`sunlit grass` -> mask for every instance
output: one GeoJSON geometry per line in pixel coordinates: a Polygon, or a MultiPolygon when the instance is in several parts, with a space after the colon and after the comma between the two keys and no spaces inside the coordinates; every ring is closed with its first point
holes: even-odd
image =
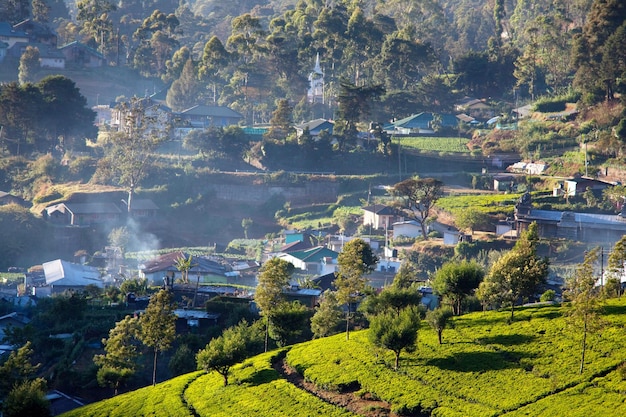
{"type": "Polygon", "coordinates": [[[404,137],[394,140],[399,140],[403,148],[413,149],[422,151],[442,153],[471,153],[467,145],[469,143],[469,139],[464,138],[444,137],[404,137]]]}
{"type": "Polygon", "coordinates": [[[328,390],[353,391],[357,394],[386,401],[397,415],[468,416],[474,417],[540,415],[577,416],[626,415],[624,396],[626,381],[620,369],[626,344],[623,329],[626,324],[626,299],[607,301],[604,318],[609,323],[600,335],[589,335],[584,372],[579,374],[581,332],[567,325],[562,315],[566,307],[550,306],[519,308],[511,322],[509,311],[472,313],[452,319],[454,326],[444,331],[443,344],[439,345],[434,331],[424,324],[419,331],[417,350],[412,353],[402,352],[399,371],[393,371],[393,353],[376,348],[369,342],[367,330],[352,332],[349,340],[342,334],[305,343],[253,357],[234,367],[226,388],[219,374],[197,372],[181,376],[153,387],[148,387],[70,412],[66,416],[111,417],[127,415],[140,416],[295,416],[347,416],[352,414],[292,385],[271,365],[286,352],[286,360],[308,380],[328,390]]]}

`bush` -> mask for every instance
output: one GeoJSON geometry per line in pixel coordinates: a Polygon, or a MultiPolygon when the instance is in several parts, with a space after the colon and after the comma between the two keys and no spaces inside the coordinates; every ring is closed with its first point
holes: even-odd
{"type": "Polygon", "coordinates": [[[555,298],[556,294],[554,290],[549,290],[551,289],[547,290],[540,296],[540,301],[543,302],[550,302],[555,300],[555,298]]]}

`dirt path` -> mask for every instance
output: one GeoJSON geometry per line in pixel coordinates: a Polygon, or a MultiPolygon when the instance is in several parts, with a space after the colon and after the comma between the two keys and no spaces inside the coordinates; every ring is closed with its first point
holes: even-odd
{"type": "Polygon", "coordinates": [[[296,370],[292,368],[287,364],[285,358],[274,364],[274,369],[289,382],[297,387],[306,391],[312,394],[326,402],[346,409],[351,412],[366,417],[397,417],[397,414],[391,412],[389,403],[371,398],[368,394],[360,396],[353,392],[340,393],[321,389],[314,384],[305,380],[296,370]]]}

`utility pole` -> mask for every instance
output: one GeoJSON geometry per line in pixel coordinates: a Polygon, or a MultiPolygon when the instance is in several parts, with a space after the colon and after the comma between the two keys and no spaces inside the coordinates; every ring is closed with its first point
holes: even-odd
{"type": "Polygon", "coordinates": [[[399,182],[402,181],[402,173],[401,154],[401,142],[399,137],[398,140],[398,163],[399,173],[398,171],[399,178],[399,182]]]}

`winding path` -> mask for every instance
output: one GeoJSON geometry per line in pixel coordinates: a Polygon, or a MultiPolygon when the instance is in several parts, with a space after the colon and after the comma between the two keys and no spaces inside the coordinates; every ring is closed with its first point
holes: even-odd
{"type": "Polygon", "coordinates": [[[289,366],[284,358],[273,364],[274,369],[285,379],[290,383],[303,390],[304,390],[326,402],[345,409],[360,416],[369,417],[396,417],[397,415],[391,411],[390,403],[372,398],[367,394],[360,396],[355,392],[346,392],[342,393],[321,389],[311,382],[305,380],[296,370],[289,366]]]}

